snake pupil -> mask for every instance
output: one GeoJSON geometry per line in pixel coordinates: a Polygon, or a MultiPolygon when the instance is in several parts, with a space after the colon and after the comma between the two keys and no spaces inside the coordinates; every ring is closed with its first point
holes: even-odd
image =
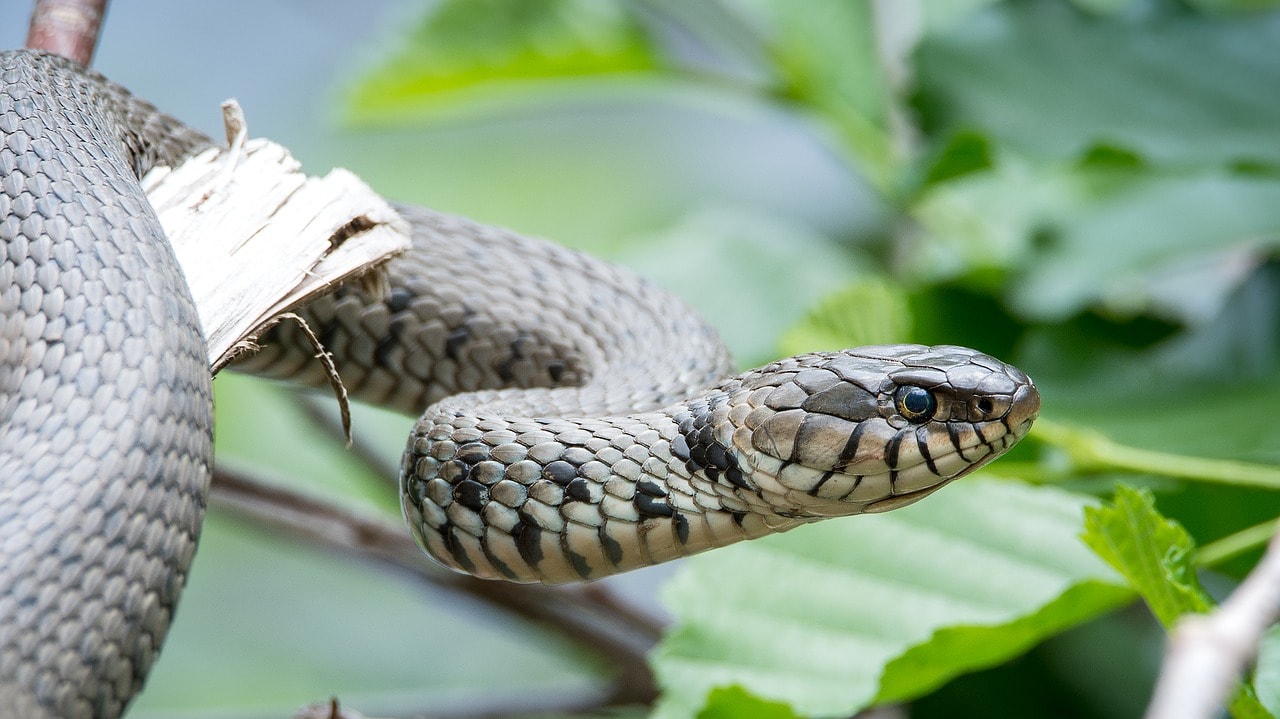
{"type": "Polygon", "coordinates": [[[937,408],[937,402],[933,393],[921,387],[907,386],[899,389],[896,394],[895,399],[896,408],[901,415],[910,422],[921,423],[931,419],[937,408]]]}

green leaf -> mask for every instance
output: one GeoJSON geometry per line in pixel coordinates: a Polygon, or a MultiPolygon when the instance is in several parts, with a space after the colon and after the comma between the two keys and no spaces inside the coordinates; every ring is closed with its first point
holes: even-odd
{"type": "MultiPolygon", "coordinates": [[[[1110,506],[1086,508],[1084,540],[1096,553],[1122,574],[1144,599],[1154,615],[1168,630],[1183,614],[1208,612],[1215,604],[1200,585],[1191,561],[1195,544],[1184,528],[1156,512],[1151,492],[1118,484],[1113,502],[1110,506]]],[[[1242,686],[1231,701],[1231,714],[1238,719],[1272,716],[1260,703],[1251,686],[1242,686]]]]}
{"type": "Polygon", "coordinates": [[[799,714],[848,715],[880,698],[903,699],[926,692],[951,676],[1013,657],[1047,635],[1108,610],[1131,596],[1116,576],[1081,544],[1076,536],[1085,499],[1059,491],[985,479],[966,479],[921,503],[887,514],[828,521],[696,558],[667,586],[663,600],[678,622],[650,658],[664,695],[657,717],[691,717],[712,689],[739,684],[755,696],[788,702],[799,714]]]}
{"type": "Polygon", "coordinates": [[[990,169],[994,164],[991,145],[987,138],[980,133],[961,131],[951,135],[946,144],[938,154],[937,158],[930,164],[923,182],[924,186],[935,185],[957,177],[984,170],[990,169]]]}
{"type": "Polygon", "coordinates": [[[749,366],[777,358],[776,337],[803,317],[809,308],[862,273],[863,262],[856,255],[822,235],[775,217],[739,208],[717,208],[694,213],[665,232],[638,243],[615,258],[684,297],[718,329],[740,363],[749,366]]]}
{"type": "Polygon", "coordinates": [[[1084,541],[1101,557],[1125,577],[1144,599],[1155,616],[1168,628],[1183,614],[1207,612],[1213,603],[1199,583],[1190,560],[1195,543],[1180,525],[1163,517],[1155,510],[1153,497],[1149,491],[1118,485],[1113,503],[1109,506],[1086,508],[1084,541]]]}
{"type": "Polygon", "coordinates": [[[447,0],[432,8],[407,36],[400,48],[355,86],[349,102],[349,118],[359,122],[405,121],[478,96],[487,88],[499,95],[521,86],[528,92],[545,91],[546,83],[585,78],[613,77],[651,71],[656,67],[655,55],[642,28],[620,3],[604,0],[447,0]]]}
{"type": "Polygon", "coordinates": [[[1186,173],[1152,172],[1126,159],[1126,153],[1094,147],[1083,164],[1053,167],[1037,166],[1010,159],[986,172],[973,173],[930,187],[910,211],[924,229],[910,263],[913,275],[935,278],[994,271],[1015,277],[1007,299],[1021,316],[1041,321],[1065,319],[1090,307],[1121,318],[1146,314],[1182,322],[1203,323],[1218,313],[1232,293],[1270,250],[1280,245],[1280,178],[1213,171],[1186,173]]]}
{"type": "Polygon", "coordinates": [[[796,715],[787,704],[780,702],[772,702],[753,696],[740,686],[735,686],[713,689],[708,696],[706,705],[697,713],[697,719],[798,719],[796,715]]]}
{"type": "Polygon", "coordinates": [[[779,354],[789,355],[867,345],[906,342],[911,338],[911,317],[905,292],[886,278],[869,275],[830,295],[814,306],[800,323],[787,330],[779,342],[779,354]]]}
{"type": "Polygon", "coordinates": [[[1033,0],[994,5],[943,32],[926,36],[918,51],[919,79],[934,121],[945,127],[980,127],[1019,152],[1042,158],[1068,159],[1100,141],[1127,147],[1160,164],[1227,163],[1249,159],[1275,164],[1280,161],[1280,143],[1275,142],[1275,128],[1280,125],[1280,94],[1270,91],[1280,84],[1280,66],[1275,63],[1275,49],[1280,43],[1280,13],[1257,13],[1246,16],[1209,18],[1173,9],[1115,21],[1091,18],[1058,1],[1033,0]]]}
{"type": "Polygon", "coordinates": [[[787,0],[736,0],[736,5],[757,16],[757,24],[778,76],[778,94],[801,105],[830,121],[872,183],[886,191],[905,167],[890,138],[890,118],[894,100],[878,56],[876,31],[871,3],[840,0],[807,0],[802,9],[787,0]]]}

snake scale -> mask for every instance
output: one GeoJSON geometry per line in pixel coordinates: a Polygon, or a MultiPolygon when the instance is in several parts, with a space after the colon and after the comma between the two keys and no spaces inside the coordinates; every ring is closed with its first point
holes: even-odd
{"type": "MultiPolygon", "coordinates": [[[[1039,409],[1038,391],[1023,372],[972,349],[892,345],[792,357],[737,376],[717,335],[683,303],[633,274],[577,252],[422,209],[401,207],[414,230],[414,250],[389,264],[392,292],[379,298],[345,287],[302,310],[336,358],[348,388],[358,398],[422,415],[411,435],[402,465],[401,500],[413,533],[429,554],[450,567],[485,577],[553,583],[596,578],[829,517],[892,509],[912,502],[999,456],[1027,432],[1039,409]]],[[[211,470],[212,402],[203,342],[185,281],[136,179],[150,167],[178,161],[211,141],[92,72],[54,56],[18,50],[0,54],[0,580],[0,712],[8,717],[118,717],[140,687],[162,643],[195,549],[211,470]]],[[[310,386],[326,382],[309,346],[282,324],[238,368],[310,386]]]]}

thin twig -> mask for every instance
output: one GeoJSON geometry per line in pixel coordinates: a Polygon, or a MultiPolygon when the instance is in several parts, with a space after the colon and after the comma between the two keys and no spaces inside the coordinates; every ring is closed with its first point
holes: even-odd
{"type": "Polygon", "coordinates": [[[1033,436],[1064,451],[1078,472],[1117,470],[1154,474],[1192,481],[1273,489],[1280,489],[1280,466],[1200,457],[1148,450],[1120,444],[1094,431],[1047,420],[1041,417],[1031,432],[1033,436]]]}
{"type": "Polygon", "coordinates": [[[37,0],[31,18],[26,44],[29,49],[42,50],[59,54],[86,66],[90,65],[97,43],[101,24],[106,10],[107,0],[37,0]]]}
{"type": "Polygon", "coordinates": [[[549,587],[482,580],[444,570],[433,563],[419,550],[404,528],[379,520],[362,517],[335,506],[276,486],[239,472],[220,468],[215,471],[213,503],[262,527],[292,538],[336,550],[401,571],[436,588],[458,592],[551,629],[613,665],[619,673],[612,692],[599,704],[612,705],[650,702],[657,695],[644,655],[661,633],[661,626],[637,612],[621,612],[615,603],[600,600],[599,590],[579,587],[549,587]]]}
{"type": "Polygon", "coordinates": [[[1232,594],[1213,612],[1203,615],[1187,615],[1174,628],[1152,701],[1145,715],[1147,719],[1210,719],[1218,715],[1247,667],[1255,659],[1262,634],[1280,617],[1280,535],[1275,535],[1261,561],[1232,594]]]}

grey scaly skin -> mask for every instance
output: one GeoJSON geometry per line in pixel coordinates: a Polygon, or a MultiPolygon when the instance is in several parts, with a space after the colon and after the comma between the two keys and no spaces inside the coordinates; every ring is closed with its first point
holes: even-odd
{"type": "Polygon", "coordinates": [[[205,350],[195,310],[181,272],[136,177],[154,163],[172,160],[207,142],[118,88],[58,57],[22,52],[0,53],[0,716],[79,719],[118,716],[141,685],[161,645],[193,555],[204,508],[211,466],[212,398],[205,350]]]}
{"type": "MultiPolygon", "coordinates": [[[[1040,406],[1034,385],[1018,370],[969,349],[897,345],[795,357],[728,379],[733,364],[716,334],[682,302],[631,273],[577,252],[422,209],[403,207],[414,229],[414,250],[389,264],[392,290],[384,299],[345,287],[305,308],[356,398],[422,415],[409,440],[400,484],[405,514],[419,543],[445,565],[488,577],[552,583],[598,577],[834,516],[902,507],[996,457],[1026,433],[1040,406]]],[[[185,282],[135,178],[154,164],[176,162],[210,141],[96,75],[50,55],[0,53],[0,468],[0,706],[26,717],[117,717],[140,687],[163,639],[195,548],[210,470],[211,399],[204,349],[185,282]]],[[[238,368],[313,386],[327,383],[310,346],[290,325],[279,325],[238,368]]]]}

